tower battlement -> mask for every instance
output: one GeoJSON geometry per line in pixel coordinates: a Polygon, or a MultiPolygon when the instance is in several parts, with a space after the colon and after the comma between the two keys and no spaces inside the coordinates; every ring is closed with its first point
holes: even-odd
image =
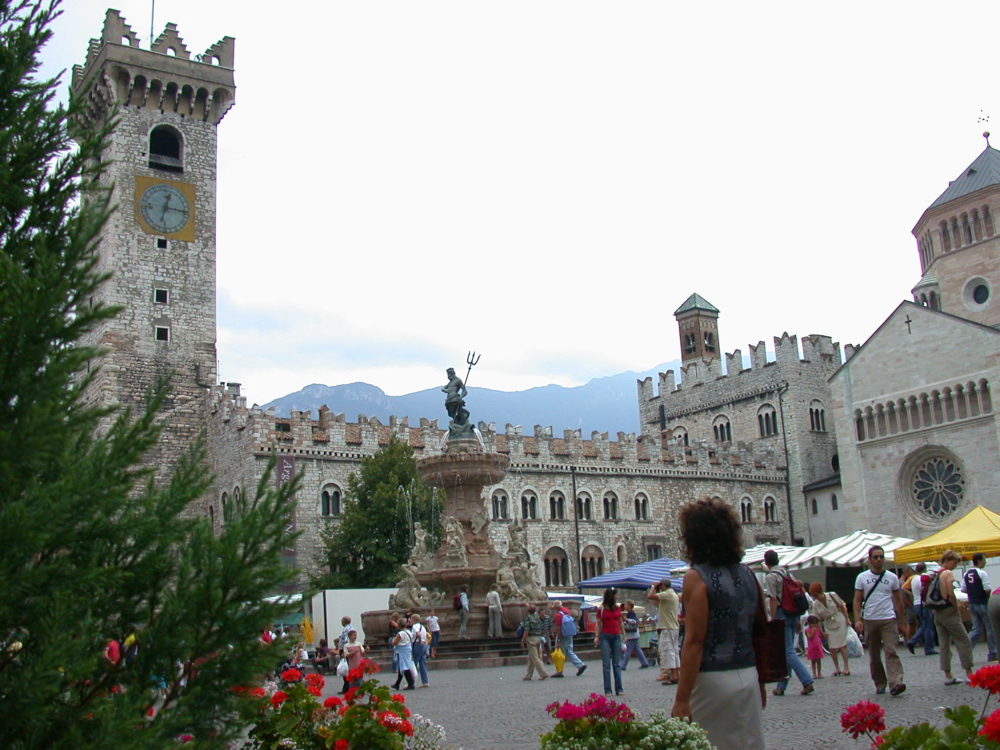
{"type": "Polygon", "coordinates": [[[672,393],[723,380],[726,388],[739,388],[741,381],[749,382],[759,380],[759,374],[776,365],[780,369],[785,367],[816,366],[829,374],[842,364],[840,344],[827,335],[813,334],[802,338],[800,354],[798,337],[785,332],[780,336],[773,337],[774,359],[768,362],[766,345],[763,340],[748,346],[750,365],[745,368],[742,351],[738,349],[724,355],[726,372],[722,372],[719,360],[699,361],[695,360],[679,368],[680,380],[672,369],[659,373],[657,386],[654,391],[653,380],[650,376],[637,382],[640,405],[661,398],[669,399],[672,393]]]}
{"type": "Polygon", "coordinates": [[[235,57],[235,38],[227,36],[193,58],[173,23],[168,23],[147,50],[141,49],[139,37],[116,10],[108,9],[100,38],[90,40],[84,65],[73,66],[71,86],[74,95],[86,94],[91,118],[97,122],[114,106],[132,106],[172,113],[218,124],[235,102],[235,86],[233,72],[235,57]]]}

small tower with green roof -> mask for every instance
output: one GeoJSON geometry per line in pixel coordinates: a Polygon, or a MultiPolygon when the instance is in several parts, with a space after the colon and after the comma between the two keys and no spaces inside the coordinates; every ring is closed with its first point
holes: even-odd
{"type": "Polygon", "coordinates": [[[677,321],[681,347],[682,363],[693,361],[717,361],[721,360],[718,330],[718,322],[719,310],[698,294],[694,293],[673,313],[677,321]]]}

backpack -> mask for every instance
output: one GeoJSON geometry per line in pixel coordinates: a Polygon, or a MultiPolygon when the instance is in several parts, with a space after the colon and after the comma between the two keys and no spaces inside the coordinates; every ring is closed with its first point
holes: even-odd
{"type": "Polygon", "coordinates": [[[802,583],[789,575],[779,573],[782,578],[782,586],[781,591],[780,606],[783,612],[789,616],[800,616],[804,614],[808,611],[808,601],[806,597],[802,583]]]}
{"type": "Polygon", "coordinates": [[[457,611],[462,609],[461,594],[457,593],[453,595],[453,608],[457,611]]]}
{"type": "Polygon", "coordinates": [[[934,574],[924,596],[924,606],[934,610],[942,610],[950,606],[950,603],[941,590],[940,574],[934,574]]]}
{"type": "Polygon", "coordinates": [[[577,625],[575,619],[569,614],[564,612],[562,615],[560,630],[562,636],[571,637],[577,635],[578,631],[577,625]]]}

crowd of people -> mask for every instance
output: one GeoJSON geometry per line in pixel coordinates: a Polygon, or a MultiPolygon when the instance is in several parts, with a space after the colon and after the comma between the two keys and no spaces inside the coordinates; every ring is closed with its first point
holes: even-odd
{"type": "MultiPolygon", "coordinates": [[[[849,601],[815,581],[806,586],[782,565],[776,550],[766,551],[762,580],[742,561],[742,524],[729,504],[706,498],[682,507],[679,518],[682,546],[689,562],[680,597],[667,577],[649,587],[642,603],[655,620],[656,650],[648,655],[640,645],[643,629],[635,600],[619,601],[616,589],[607,589],[597,610],[591,643],[600,651],[604,694],[624,695],[623,673],[634,658],[644,670],[655,655],[659,668],[658,682],[677,686],[671,714],[698,721],[719,750],[764,748],[763,713],[769,696],[784,697],[792,675],[800,682],[803,697],[815,693],[828,655],[832,662],[832,677],[851,677],[850,658],[860,658],[867,644],[870,677],[876,694],[901,695],[906,689],[899,645],[939,657],[945,685],[957,685],[972,677],[972,644],[979,638],[988,644],[988,660],[998,660],[996,634],[1000,626],[1000,588],[992,589],[982,554],[973,555],[972,566],[959,577],[955,572],[962,556],[949,549],[940,558],[934,574],[922,562],[898,575],[888,568],[884,549],[876,544],[868,550],[866,569],[856,576],[849,601]],[[965,679],[952,674],[952,645],[956,651],[965,679]],[[971,633],[966,630],[963,614],[973,621],[971,633]],[[968,606],[956,594],[960,590],[967,594],[968,606]],[[780,670],[775,677],[775,653],[780,670]]],[[[528,658],[524,680],[563,678],[566,663],[581,677],[588,668],[573,647],[585,626],[561,600],[529,605],[517,633],[528,658]]],[[[388,622],[395,690],[429,686],[428,660],[436,658],[442,629],[433,609],[424,618],[417,612],[393,613],[388,622]]],[[[357,667],[365,650],[347,616],[340,636],[332,646],[322,639],[312,661],[318,670],[332,672],[357,667]]],[[[495,586],[485,595],[489,638],[501,638],[504,606],[495,586]]],[[[461,586],[452,601],[458,617],[458,639],[467,639],[470,610],[468,588],[461,586]]],[[[304,646],[292,649],[292,662],[304,660],[304,646]]]]}

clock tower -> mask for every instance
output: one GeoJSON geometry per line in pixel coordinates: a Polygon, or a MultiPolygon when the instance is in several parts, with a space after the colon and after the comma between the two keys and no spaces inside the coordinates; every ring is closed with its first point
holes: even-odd
{"type": "Polygon", "coordinates": [[[92,333],[89,342],[105,350],[86,396],[93,402],[141,409],[150,388],[163,375],[172,380],[162,416],[165,431],[150,461],[164,477],[172,471],[174,463],[204,430],[207,392],[216,379],[216,224],[217,126],[234,102],[234,38],[225,37],[202,54],[192,56],[171,22],[147,50],[116,9],[107,11],[100,39],[91,39],[84,64],[73,68],[72,94],[86,103],[83,126],[97,126],[112,116],[119,120],[103,157],[109,165],[103,178],[112,190],[112,204],[117,207],[100,236],[99,270],[112,274],[93,301],[122,307],[120,314],[92,333]]]}

